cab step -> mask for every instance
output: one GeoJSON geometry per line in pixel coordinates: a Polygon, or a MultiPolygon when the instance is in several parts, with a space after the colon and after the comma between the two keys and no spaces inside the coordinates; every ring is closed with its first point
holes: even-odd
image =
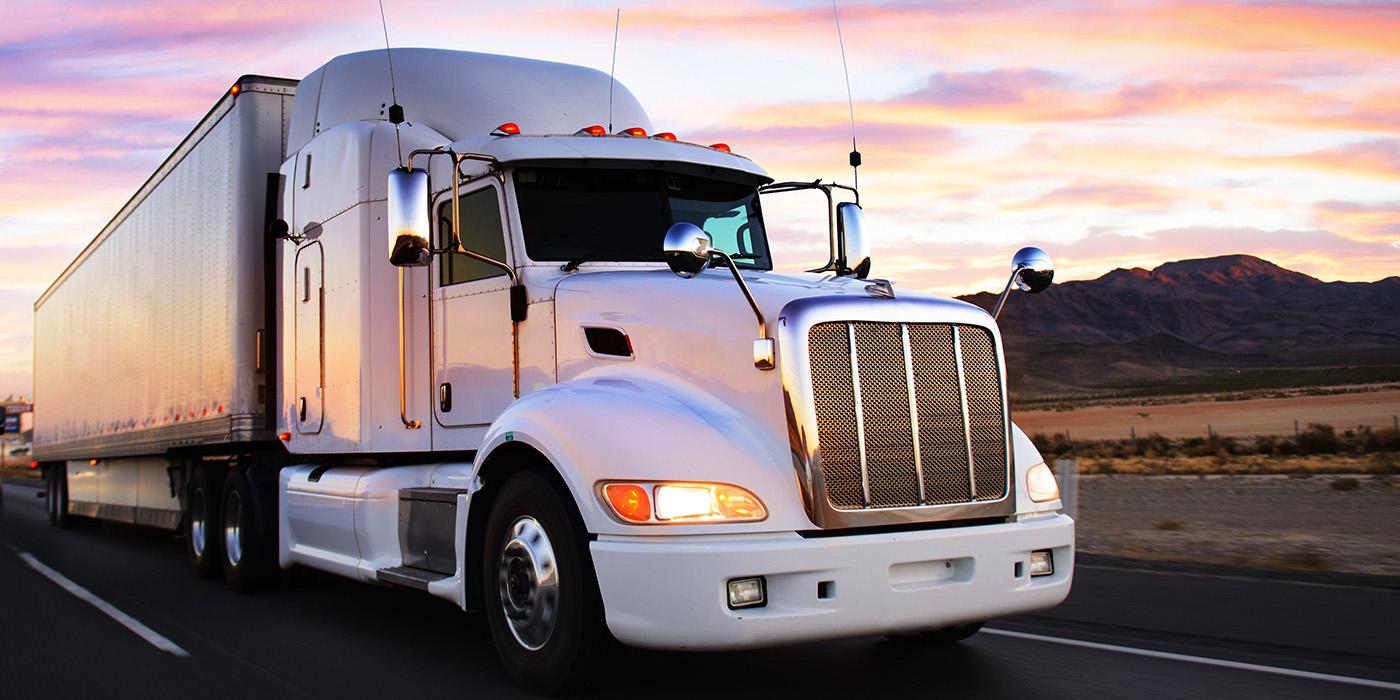
{"type": "Polygon", "coordinates": [[[398,566],[378,570],[376,576],[380,582],[427,591],[430,583],[448,578],[452,575],[408,566],[398,566]]]}

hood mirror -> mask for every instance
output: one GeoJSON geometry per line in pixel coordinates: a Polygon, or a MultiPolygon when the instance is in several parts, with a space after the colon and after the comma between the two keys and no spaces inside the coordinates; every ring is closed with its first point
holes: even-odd
{"type": "Polygon", "coordinates": [[[419,267],[429,265],[432,251],[429,241],[429,180],[427,170],[398,168],[389,172],[387,192],[387,226],[390,263],[398,267],[419,267]]]}
{"type": "Polygon", "coordinates": [[[683,278],[693,278],[709,267],[714,251],[710,235],[697,226],[687,222],[678,222],[668,228],[663,241],[663,251],[665,259],[672,272],[683,278]]]}
{"type": "Polygon", "coordinates": [[[1012,273],[1005,288],[999,297],[992,315],[995,319],[1000,315],[1012,287],[1028,293],[1040,293],[1052,286],[1054,275],[1054,265],[1049,255],[1038,247],[1024,247],[1014,254],[1012,260],[1012,273]]]}
{"type": "Polygon", "coordinates": [[[669,227],[663,239],[663,251],[665,259],[672,272],[683,278],[694,278],[710,266],[712,260],[716,258],[731,271],[733,277],[749,304],[757,320],[759,336],[753,343],[753,362],[755,367],[761,370],[771,370],[775,368],[775,341],[768,335],[766,319],[760,307],[730,256],[723,251],[713,247],[711,235],[690,222],[678,222],[669,227]]]}

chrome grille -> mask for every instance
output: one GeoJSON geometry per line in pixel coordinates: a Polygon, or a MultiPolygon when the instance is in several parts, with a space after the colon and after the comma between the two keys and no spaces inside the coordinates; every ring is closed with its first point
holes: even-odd
{"type": "Polygon", "coordinates": [[[991,332],[978,326],[922,323],[840,322],[814,324],[808,334],[812,385],[817,423],[817,442],[827,499],[836,510],[851,510],[996,501],[1007,496],[1007,421],[995,345],[991,332]]]}

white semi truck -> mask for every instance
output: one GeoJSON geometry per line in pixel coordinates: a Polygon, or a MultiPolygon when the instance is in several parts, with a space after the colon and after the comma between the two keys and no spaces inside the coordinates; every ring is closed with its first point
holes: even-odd
{"type": "MultiPolygon", "coordinates": [[[[731,649],[881,633],[928,644],[963,639],[987,619],[1056,606],[1071,589],[1074,522],[1061,513],[1054,476],[1009,416],[1001,341],[993,316],[969,304],[902,290],[869,275],[858,192],[829,183],[780,183],[723,144],[699,145],[657,132],[631,92],[591,68],[439,49],[397,49],[365,52],[338,57],[300,81],[243,76],[35,304],[35,455],[46,472],[50,519],[59,526],[94,517],[167,528],[182,534],[194,572],[246,590],[297,564],[376,584],[412,587],[484,614],[506,671],[524,685],[554,691],[587,673],[607,637],[656,649],[731,649]],[[760,201],[796,190],[825,195],[830,259],[811,275],[775,274],[760,201]]],[[[1039,292],[1054,274],[1043,252],[1018,252],[1009,286],[1039,292]]]]}

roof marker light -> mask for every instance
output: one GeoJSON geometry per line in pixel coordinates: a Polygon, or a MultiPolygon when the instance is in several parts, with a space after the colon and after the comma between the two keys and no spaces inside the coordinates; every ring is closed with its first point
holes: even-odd
{"type": "Polygon", "coordinates": [[[229,90],[230,95],[236,96],[242,91],[241,84],[236,83],[231,86],[229,90]]]}
{"type": "Polygon", "coordinates": [[[519,135],[521,132],[520,128],[516,123],[508,122],[499,126],[491,132],[491,135],[497,137],[503,137],[515,135],[519,135]]]}
{"type": "Polygon", "coordinates": [[[619,134],[639,138],[648,136],[645,130],[639,127],[633,127],[622,130],[619,134]]]}
{"type": "Polygon", "coordinates": [[[711,144],[709,147],[713,149],[728,153],[732,153],[732,152],[728,144],[724,143],[717,143],[715,144],[711,144]]]}
{"type": "Polygon", "coordinates": [[[669,132],[661,132],[654,135],[653,138],[664,140],[673,141],[677,140],[676,134],[669,132]]]}
{"type": "Polygon", "coordinates": [[[584,128],[575,133],[575,136],[604,136],[607,134],[606,130],[603,126],[595,124],[584,128]]]}

